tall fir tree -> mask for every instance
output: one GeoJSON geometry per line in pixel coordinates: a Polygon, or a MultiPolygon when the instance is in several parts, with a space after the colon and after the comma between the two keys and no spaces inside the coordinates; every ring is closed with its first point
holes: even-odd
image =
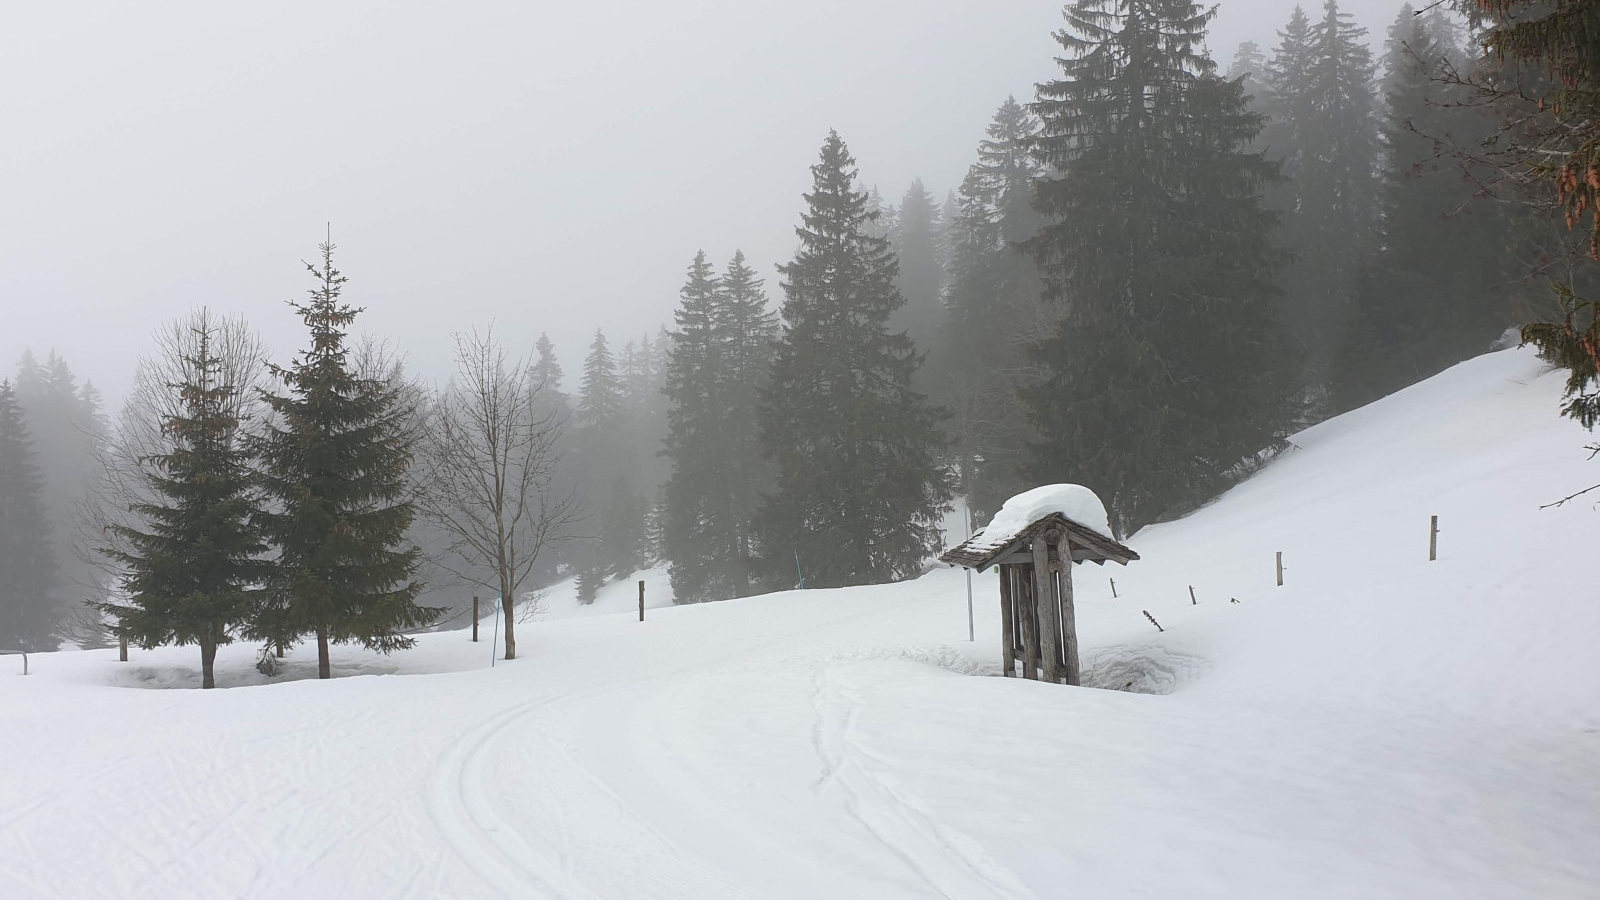
{"type": "Polygon", "coordinates": [[[340,299],[346,279],[334,266],[332,241],[320,245],[321,262],[305,264],[316,283],[307,301],[289,303],[310,331],[310,342],[287,367],[271,367],[286,391],[263,396],[275,417],[256,444],[269,506],[261,515],[262,528],[277,552],[271,586],[252,635],[280,647],[308,634],[316,636],[319,678],[332,677],[328,645],[353,642],[385,654],[416,643],[406,632],[432,624],[442,610],[416,604],[421,585],[414,578],[421,552],[406,540],[416,512],[406,493],[406,475],[411,463],[406,409],[399,387],[381,376],[357,374],[347,344],[348,330],[361,310],[340,299]]]}
{"type": "Polygon", "coordinates": [[[140,525],[117,524],[110,554],[122,570],[119,598],[92,604],[114,620],[113,633],[146,649],[167,644],[199,646],[203,688],[215,688],[214,663],[218,647],[232,642],[254,614],[259,586],[271,571],[261,555],[267,549],[256,525],[258,499],[240,411],[245,386],[233,383],[220,353],[216,322],[203,311],[193,320],[180,362],[184,381],[169,386],[175,395],[159,425],[165,444],[160,453],[141,461],[141,477],[152,499],[128,510],[140,525]]]}
{"type": "Polygon", "coordinates": [[[1060,32],[1062,79],[1040,86],[1035,110],[1044,123],[1039,148],[1058,175],[1040,184],[1040,210],[1054,220],[1032,245],[1045,269],[1047,296],[1064,311],[1054,330],[1030,349],[1050,377],[1024,394],[1040,430],[1030,470],[1036,482],[1077,481],[1094,489],[1106,500],[1114,528],[1121,535],[1205,500],[1287,430],[1286,352],[1273,313],[1279,295],[1273,281],[1280,256],[1270,244],[1274,218],[1262,208],[1261,191],[1274,176],[1273,165],[1243,149],[1262,127],[1259,117],[1248,112],[1240,83],[1219,80],[1203,51],[1204,29],[1213,13],[1188,0],[1077,0],[1066,9],[1067,27],[1060,32]]]}
{"type": "Polygon", "coordinates": [[[593,591],[612,575],[619,556],[626,562],[630,535],[610,533],[618,521],[612,507],[628,505],[630,486],[621,477],[625,456],[622,452],[625,398],[617,361],[603,332],[598,329],[584,360],[581,386],[575,417],[574,439],[580,460],[581,496],[589,525],[589,538],[577,552],[577,563],[580,570],[579,601],[592,603],[593,591]]]}
{"type": "Polygon", "coordinates": [[[940,241],[942,229],[939,207],[920,179],[914,179],[904,195],[891,236],[892,247],[900,266],[896,284],[905,303],[890,317],[889,329],[907,332],[918,351],[926,354],[934,347],[941,318],[941,297],[943,274],[940,264],[940,241]]]}
{"type": "Polygon", "coordinates": [[[764,381],[776,328],[760,281],[739,252],[719,280],[702,252],[691,265],[675,320],[664,388],[670,404],[665,453],[672,470],[664,489],[661,537],[677,603],[697,602],[747,595],[753,584],[754,518],[766,477],[756,424],[758,391],[764,381]]]}
{"type": "Polygon", "coordinates": [[[50,539],[50,525],[42,500],[44,480],[16,392],[9,380],[0,380],[0,650],[40,651],[54,649],[58,612],[55,594],[59,584],[57,563],[50,539]]]}
{"type": "Polygon", "coordinates": [[[1373,65],[1366,32],[1333,0],[1325,0],[1321,19],[1314,22],[1297,6],[1268,70],[1279,119],[1272,133],[1271,158],[1281,160],[1286,181],[1272,194],[1271,206],[1283,216],[1285,239],[1296,257],[1282,277],[1286,291],[1285,322],[1303,361],[1303,386],[1308,418],[1319,419],[1333,411],[1328,398],[1336,355],[1345,340],[1365,267],[1377,245],[1379,218],[1376,175],[1379,150],[1373,65]]]}
{"type": "Polygon", "coordinates": [[[896,261],[886,240],[871,235],[867,195],[856,189],[856,165],[840,135],[831,131],[812,170],[813,184],[797,235],[801,245],[794,259],[783,267],[783,333],[777,342],[771,383],[763,395],[761,414],[762,441],[774,464],[775,484],[760,515],[761,546],[771,584],[788,585],[797,558],[808,586],[822,587],[877,582],[913,575],[941,543],[940,520],[948,506],[949,482],[940,465],[939,412],[911,387],[920,359],[908,335],[889,331],[889,318],[903,301],[895,287],[896,261]]]}
{"type": "Polygon", "coordinates": [[[1334,376],[1334,409],[1348,410],[1428,377],[1461,360],[1488,350],[1492,341],[1510,326],[1516,266],[1503,235],[1509,207],[1487,201],[1472,202],[1487,173],[1471,178],[1445,148],[1476,145],[1488,123],[1458,86],[1449,84],[1448,74],[1468,66],[1449,22],[1436,10],[1420,16],[1407,4],[1391,28],[1384,63],[1383,165],[1380,182],[1381,238],[1366,266],[1334,376]]]}
{"type": "Polygon", "coordinates": [[[1021,468],[1026,443],[1035,435],[1017,392],[1040,377],[1037,368],[1021,353],[1023,343],[1053,321],[1041,299],[1042,284],[1037,266],[1019,247],[1038,234],[1044,220],[1032,206],[1034,191],[1041,172],[1031,152],[1039,127],[1038,119],[1011,97],[997,111],[978,150],[978,160],[962,183],[949,227],[950,258],[942,341],[947,362],[938,385],[938,397],[954,412],[948,427],[963,496],[979,525],[1009,497],[1027,487],[1021,468]]]}
{"type": "Polygon", "coordinates": [[[83,550],[79,537],[81,514],[99,474],[99,449],[108,432],[97,390],[86,383],[80,384],[64,357],[52,350],[41,364],[30,354],[24,354],[15,385],[16,398],[28,424],[38,458],[38,467],[44,479],[41,500],[48,522],[59,574],[57,597],[63,605],[62,613],[78,608],[83,599],[104,596],[106,586],[100,566],[83,550]]]}

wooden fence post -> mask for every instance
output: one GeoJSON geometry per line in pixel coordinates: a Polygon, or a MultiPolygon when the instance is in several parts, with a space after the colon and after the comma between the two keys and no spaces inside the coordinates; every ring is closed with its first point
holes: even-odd
{"type": "Polygon", "coordinates": [[[1276,551],[1276,576],[1277,586],[1283,586],[1283,572],[1282,551],[1276,551]]]}
{"type": "Polygon", "coordinates": [[[1114,578],[1109,579],[1112,593],[1115,600],[1118,597],[1117,590],[1116,590],[1114,578]]]}
{"type": "Polygon", "coordinates": [[[128,643],[127,638],[123,637],[119,639],[119,661],[124,662],[128,662],[128,643]]]}
{"type": "Polygon", "coordinates": [[[1430,523],[1429,556],[1429,561],[1436,561],[1438,529],[1438,515],[1432,515],[1430,523]]]}
{"type": "Polygon", "coordinates": [[[1195,597],[1195,592],[1193,586],[1189,584],[1189,592],[1191,597],[1191,601],[1192,605],[1197,605],[1197,601],[1195,597]]]}
{"type": "Polygon", "coordinates": [[[479,595],[473,595],[472,600],[473,607],[472,636],[472,642],[479,642],[479,622],[480,616],[479,595]]]}
{"type": "Polygon", "coordinates": [[[645,580],[638,580],[638,596],[639,622],[645,622],[645,580]]]}

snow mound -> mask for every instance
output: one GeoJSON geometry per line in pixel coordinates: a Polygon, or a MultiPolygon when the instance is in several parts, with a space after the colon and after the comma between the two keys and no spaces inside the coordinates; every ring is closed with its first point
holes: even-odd
{"type": "Polygon", "coordinates": [[[1114,541],[1104,504],[1093,490],[1077,484],[1053,484],[1035,488],[1010,498],[987,525],[972,537],[973,542],[989,548],[1003,546],[1039,519],[1055,514],[1059,514],[1114,541]]]}

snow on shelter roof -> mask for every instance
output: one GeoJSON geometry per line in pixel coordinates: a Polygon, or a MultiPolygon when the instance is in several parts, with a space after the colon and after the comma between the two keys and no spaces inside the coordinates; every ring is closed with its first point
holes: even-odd
{"type": "Polygon", "coordinates": [[[1122,564],[1139,559],[1138,554],[1113,539],[1104,505],[1093,491],[1080,485],[1058,484],[1039,487],[1012,497],[984,528],[975,533],[964,543],[941,556],[941,561],[979,570],[986,569],[1008,554],[1029,544],[1035,534],[1053,525],[1063,531],[1072,544],[1074,561],[1092,561],[1102,565],[1108,559],[1122,564]]]}

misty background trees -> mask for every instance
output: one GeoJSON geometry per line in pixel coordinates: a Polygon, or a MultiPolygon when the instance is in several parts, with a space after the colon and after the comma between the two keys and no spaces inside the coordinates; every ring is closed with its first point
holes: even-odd
{"type": "MultiPolygon", "coordinates": [[[[1484,97],[1527,71],[1481,50],[1497,18],[1401,7],[1380,46],[1334,1],[1285,11],[1281,23],[1229,54],[1226,73],[1204,48],[1212,11],[1188,0],[1073,0],[1064,9],[1057,74],[1028,98],[1000,98],[959,185],[865,183],[842,135],[827,135],[798,208],[795,254],[785,261],[694,255],[681,284],[659,287],[678,301],[669,328],[643,322],[630,334],[596,333],[583,348],[463,322],[456,370],[440,385],[425,384],[378,344],[360,344],[329,245],[322,249],[311,299],[296,305],[310,341],[270,386],[227,366],[212,375],[193,335],[247,333],[243,323],[199,318],[158,340],[141,386],[109,425],[97,394],[57,355],[24,357],[0,395],[0,648],[91,642],[109,630],[141,643],[250,639],[276,650],[306,639],[399,649],[417,629],[458,621],[482,593],[508,618],[505,656],[515,656],[514,617],[541,591],[563,586],[548,602],[592,602],[604,585],[664,564],[678,602],[702,602],[791,587],[862,583],[914,576],[938,547],[956,498],[980,527],[1008,496],[1040,482],[1082,482],[1101,494],[1121,535],[1192,510],[1258,468],[1300,427],[1381,397],[1489,348],[1510,327],[1586,303],[1575,291],[1553,296],[1536,281],[1556,268],[1547,195],[1473,147],[1534,121],[1484,97]],[[251,529],[221,553],[237,571],[201,587],[156,586],[159,557],[175,559],[193,511],[251,529]],[[189,484],[202,465],[241,476],[189,484]],[[173,612],[180,593],[205,615],[173,612]]],[[[1578,369],[1594,354],[1560,316],[1532,336],[1578,369]]],[[[273,354],[260,346],[223,357],[262,367],[273,354]]],[[[1563,176],[1562,198],[1586,196],[1588,181],[1563,176]]]]}

